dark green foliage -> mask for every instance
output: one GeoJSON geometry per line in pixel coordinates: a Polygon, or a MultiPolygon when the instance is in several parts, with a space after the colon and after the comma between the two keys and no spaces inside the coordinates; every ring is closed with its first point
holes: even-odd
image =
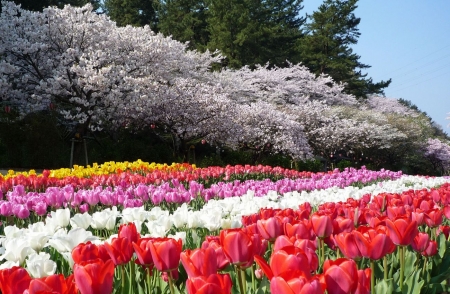
{"type": "Polygon", "coordinates": [[[161,1],[159,8],[159,19],[158,28],[160,32],[167,36],[171,35],[176,40],[183,42],[189,42],[189,48],[204,51],[209,40],[209,33],[207,29],[207,23],[206,19],[208,10],[206,2],[201,0],[168,0],[166,1],[161,1]]]}
{"type": "Polygon", "coordinates": [[[357,7],[356,4],[359,0],[326,0],[309,18],[310,21],[306,25],[307,35],[299,42],[299,46],[303,63],[313,72],[318,75],[323,74],[331,76],[335,81],[346,83],[345,91],[358,97],[366,97],[367,94],[383,94],[383,89],[389,86],[391,80],[374,83],[371,78],[366,78],[367,74],[364,74],[360,71],[371,66],[359,62],[360,56],[353,52],[351,46],[357,43],[360,34],[357,27],[361,20],[355,16],[353,12],[357,7]]]}
{"type": "Polygon", "coordinates": [[[210,36],[208,47],[211,50],[219,49],[226,57],[225,66],[237,68],[247,65],[251,67],[257,64],[269,64],[282,65],[288,60],[294,62],[296,61],[295,43],[302,37],[301,26],[305,19],[298,16],[302,7],[301,0],[289,1],[275,0],[262,2],[254,0],[215,0],[209,2],[207,23],[210,36]]]}
{"type": "Polygon", "coordinates": [[[103,8],[110,18],[117,23],[118,26],[124,26],[128,25],[137,26],[142,26],[149,25],[152,30],[157,31],[157,22],[158,24],[157,13],[158,1],[154,0],[104,0],[103,8]]]}

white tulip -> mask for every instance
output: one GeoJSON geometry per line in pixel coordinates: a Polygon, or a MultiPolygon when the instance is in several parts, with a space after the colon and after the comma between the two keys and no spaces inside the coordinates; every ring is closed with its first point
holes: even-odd
{"type": "Polygon", "coordinates": [[[45,277],[52,275],[56,272],[57,265],[54,261],[50,259],[50,255],[47,253],[41,252],[38,254],[34,253],[29,255],[26,261],[26,268],[32,277],[36,278],[40,278],[45,277]]]}
{"type": "Polygon", "coordinates": [[[70,223],[73,228],[78,227],[82,228],[86,230],[88,229],[88,228],[91,224],[92,220],[92,216],[87,212],[86,212],[82,214],[78,213],[73,216],[70,220],[70,223]]]}
{"type": "Polygon", "coordinates": [[[0,260],[6,259],[8,261],[18,262],[21,266],[23,264],[27,256],[35,252],[31,247],[27,239],[23,238],[15,238],[13,239],[8,239],[3,242],[3,247],[4,245],[5,250],[4,254],[0,256],[0,260]]]}

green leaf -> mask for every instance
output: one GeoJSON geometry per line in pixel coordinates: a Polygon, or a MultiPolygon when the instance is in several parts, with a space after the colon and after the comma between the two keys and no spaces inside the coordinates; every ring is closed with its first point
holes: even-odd
{"type": "Polygon", "coordinates": [[[389,280],[382,280],[375,285],[375,293],[393,293],[394,291],[393,280],[391,279],[387,279],[389,280]]]}
{"type": "Polygon", "coordinates": [[[407,277],[403,286],[402,293],[405,294],[420,294],[422,288],[424,284],[424,281],[420,279],[421,271],[422,270],[417,270],[407,277]]]}

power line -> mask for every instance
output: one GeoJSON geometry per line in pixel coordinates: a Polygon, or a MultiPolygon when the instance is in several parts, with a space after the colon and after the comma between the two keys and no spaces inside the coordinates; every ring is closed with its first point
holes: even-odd
{"type": "Polygon", "coordinates": [[[410,62],[407,64],[396,69],[390,72],[396,72],[412,64],[416,63],[416,62],[424,59],[440,51],[450,47],[450,44],[445,46],[437,50],[432,52],[425,56],[410,62]]]}

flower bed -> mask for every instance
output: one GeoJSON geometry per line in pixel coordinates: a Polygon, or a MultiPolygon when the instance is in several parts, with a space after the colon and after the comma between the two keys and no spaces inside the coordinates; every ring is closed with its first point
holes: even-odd
{"type": "MultiPolygon", "coordinates": [[[[284,179],[255,180],[259,172],[252,172],[253,179],[238,180],[234,175],[241,176],[246,172],[222,172],[209,187],[205,182],[176,178],[180,173],[171,171],[169,176],[157,184],[126,181],[107,186],[99,185],[88,189],[75,185],[47,187],[45,191],[32,191],[30,186],[16,185],[5,191],[0,204],[3,236],[0,249],[0,290],[4,293],[37,293],[43,291],[63,293],[158,293],[165,290],[174,293],[362,293],[376,292],[441,293],[448,290],[450,255],[448,238],[450,211],[450,179],[407,176],[387,171],[373,172],[363,169],[329,173],[305,174],[284,171],[285,175],[295,175],[284,179]],[[183,201],[172,201],[175,193],[189,193],[183,201]],[[154,192],[159,189],[164,198],[161,202],[154,201],[154,192]],[[219,187],[232,192],[220,194],[217,189],[211,198],[208,193],[219,187]],[[136,201],[137,205],[127,205],[125,200],[136,201]]],[[[258,167],[261,174],[284,174],[273,169],[258,167]]],[[[132,175],[124,170],[109,176],[132,175]]],[[[138,174],[144,179],[149,173],[138,174]]]]}

